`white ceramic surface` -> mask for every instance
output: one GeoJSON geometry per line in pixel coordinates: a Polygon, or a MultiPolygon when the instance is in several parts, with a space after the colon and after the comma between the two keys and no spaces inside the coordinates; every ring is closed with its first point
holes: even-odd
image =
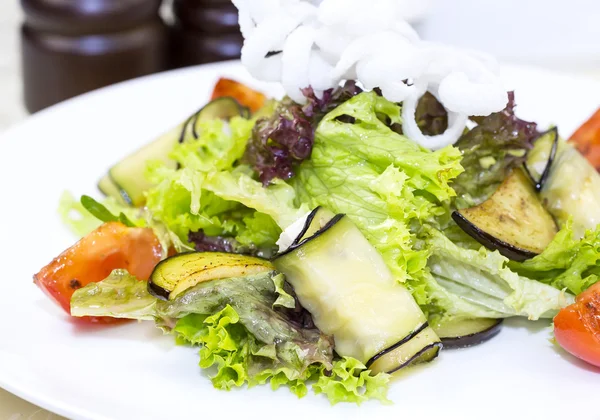
{"type": "MultiPolygon", "coordinates": [[[[235,62],[166,73],[121,84],[68,101],[40,113],[5,133],[0,139],[0,176],[2,188],[0,212],[0,254],[3,265],[1,278],[0,317],[0,386],[38,405],[71,418],[101,420],[219,418],[324,418],[333,419],[370,418],[431,418],[490,419],[539,418],[550,419],[575,418],[600,419],[600,412],[590,412],[588,403],[598,396],[599,373],[551,346],[549,322],[510,321],[496,339],[472,349],[444,352],[436,362],[405,373],[396,379],[390,388],[391,407],[369,402],[359,408],[351,405],[330,406],[324,398],[311,396],[300,401],[284,389],[274,392],[265,387],[229,392],[216,391],[197,366],[196,350],[175,346],[171,337],[162,335],[148,323],[106,328],[76,326],[32,284],[31,275],[75,240],[62,226],[55,209],[62,190],[68,189],[77,194],[94,192],[96,180],[118,159],[180,121],[206,101],[214,81],[223,74],[247,81],[247,75],[235,62]]],[[[518,114],[545,124],[558,123],[562,134],[567,136],[600,105],[600,82],[521,68],[506,68],[505,79],[517,89],[518,114]]]]}
{"type": "Polygon", "coordinates": [[[517,62],[523,64],[531,64],[569,71],[576,69],[591,72],[600,72],[600,27],[600,2],[596,0],[447,0],[433,0],[433,4],[428,15],[420,21],[417,27],[422,36],[426,39],[488,52],[503,62],[517,62]]]}

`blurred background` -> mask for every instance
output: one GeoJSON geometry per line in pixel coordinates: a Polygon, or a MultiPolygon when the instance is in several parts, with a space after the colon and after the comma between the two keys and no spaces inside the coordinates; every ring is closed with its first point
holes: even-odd
{"type": "MultiPolygon", "coordinates": [[[[229,0],[23,0],[5,0],[0,2],[0,133],[28,116],[66,99],[116,82],[180,67],[238,58],[243,38],[238,32],[236,12],[229,0]]],[[[535,66],[583,77],[600,78],[600,0],[396,0],[405,7],[407,17],[424,38],[488,52],[494,55],[503,63],[535,66]]],[[[47,420],[60,418],[17,398],[0,389],[0,420],[47,420]]]]}

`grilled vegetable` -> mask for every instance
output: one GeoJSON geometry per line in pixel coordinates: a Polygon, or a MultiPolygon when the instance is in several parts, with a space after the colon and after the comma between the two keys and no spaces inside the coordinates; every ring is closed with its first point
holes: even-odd
{"type": "Polygon", "coordinates": [[[370,359],[367,363],[368,368],[373,372],[377,373],[381,372],[392,373],[406,367],[430,361],[437,357],[442,347],[438,337],[432,328],[426,323],[425,323],[391,347],[384,350],[370,359]]]}
{"type": "Polygon", "coordinates": [[[541,253],[554,237],[557,231],[555,222],[539,200],[531,184],[523,172],[517,169],[512,172],[494,194],[486,201],[478,206],[455,211],[452,216],[455,221],[463,230],[490,250],[497,250],[503,255],[513,260],[522,261],[541,253]]]}
{"type": "Polygon", "coordinates": [[[590,163],[593,166],[598,170],[600,170],[600,108],[571,136],[569,140],[590,163]]]}
{"type": "Polygon", "coordinates": [[[334,213],[323,207],[318,207],[311,212],[307,218],[301,231],[293,241],[291,246],[297,245],[302,241],[313,236],[320,230],[326,226],[328,222],[332,220],[335,216],[334,213]]]}
{"type": "Polygon", "coordinates": [[[178,142],[182,142],[187,138],[191,137],[197,139],[199,135],[199,126],[200,122],[219,118],[227,120],[235,116],[249,117],[248,109],[239,105],[234,99],[228,97],[216,99],[191,116],[183,123],[137,151],[112,167],[109,172],[109,178],[115,188],[112,188],[104,178],[99,182],[103,185],[102,191],[114,197],[137,207],[145,205],[145,198],[144,193],[153,186],[146,178],[144,174],[149,160],[162,161],[169,167],[176,168],[178,163],[169,159],[169,154],[178,142]]]}
{"type": "Polygon", "coordinates": [[[557,342],[567,351],[577,357],[593,365],[600,367],[600,283],[596,284],[577,296],[575,303],[561,310],[554,319],[554,334],[557,342]]]}
{"type": "Polygon", "coordinates": [[[168,155],[173,148],[177,144],[178,134],[181,130],[181,126],[176,129],[169,132],[163,135],[156,140],[140,149],[124,159],[111,168],[108,175],[118,192],[118,194],[115,198],[121,199],[130,204],[137,207],[142,206],[145,202],[144,192],[148,190],[152,185],[146,179],[144,174],[146,169],[147,161],[152,160],[158,160],[162,161],[170,167],[175,168],[177,163],[168,159],[168,155]]]}
{"type": "Polygon", "coordinates": [[[536,141],[534,149],[528,154],[527,162],[534,162],[536,167],[530,168],[528,163],[524,163],[524,170],[533,183],[537,192],[540,192],[547,181],[558,151],[559,137],[558,130],[556,127],[541,135],[536,141]]]}
{"type": "MultiPolygon", "coordinates": [[[[557,154],[546,181],[540,193],[542,202],[561,228],[572,218],[573,222],[573,231],[578,238],[582,237],[586,229],[595,229],[600,222],[600,176],[597,171],[575,147],[563,140],[558,141],[557,154]]],[[[536,163],[544,160],[544,153],[538,153],[538,148],[543,148],[544,144],[538,145],[537,142],[528,161],[529,168],[535,168],[536,163]]]]}
{"type": "Polygon", "coordinates": [[[364,363],[374,372],[392,372],[414,363],[432,360],[438,354],[441,344],[435,333],[428,325],[424,315],[408,291],[396,281],[380,255],[348,217],[339,214],[328,221],[326,210],[317,209],[307,218],[305,227],[291,246],[272,261],[277,270],[285,274],[288,282],[292,285],[301,304],[310,312],[317,327],[326,334],[334,336],[337,354],[353,357],[364,363]]]}
{"type": "Polygon", "coordinates": [[[241,105],[249,108],[254,113],[264,106],[266,99],[265,95],[239,82],[225,78],[220,78],[213,91],[212,98],[213,100],[219,98],[226,97],[230,97],[236,100],[241,105]]]}
{"type": "Polygon", "coordinates": [[[172,300],[184,291],[200,283],[218,279],[242,277],[275,270],[272,264],[266,260],[242,255],[217,252],[193,252],[176,255],[165,260],[158,264],[152,273],[148,284],[149,292],[156,297],[165,300],[172,300]]]}
{"type": "MultiPolygon", "coordinates": [[[[151,228],[130,228],[120,223],[112,222],[104,224],[61,254],[34,276],[34,282],[66,311],[70,314],[70,299],[75,291],[89,284],[102,281],[115,269],[125,269],[140,280],[146,280],[162,256],[162,248],[151,228]]],[[[107,319],[90,318],[95,322],[107,322],[107,319]]]]}
{"type": "Polygon", "coordinates": [[[501,319],[480,318],[474,319],[466,319],[455,321],[449,321],[432,326],[434,330],[441,339],[445,348],[462,348],[477,345],[489,340],[495,336],[500,332],[502,321],[501,319]]]}
{"type": "Polygon", "coordinates": [[[182,127],[179,137],[179,142],[183,142],[188,136],[192,136],[196,140],[199,136],[200,129],[199,124],[203,121],[213,120],[217,119],[228,120],[236,116],[246,118],[250,118],[250,112],[248,108],[239,104],[234,98],[228,97],[221,97],[213,100],[197,112],[188,118],[182,127]]]}
{"type": "Polygon", "coordinates": [[[120,189],[115,184],[112,180],[109,175],[105,175],[97,184],[98,189],[106,196],[115,198],[119,204],[126,205],[131,205],[131,203],[127,201],[128,197],[122,197],[120,189]]]}

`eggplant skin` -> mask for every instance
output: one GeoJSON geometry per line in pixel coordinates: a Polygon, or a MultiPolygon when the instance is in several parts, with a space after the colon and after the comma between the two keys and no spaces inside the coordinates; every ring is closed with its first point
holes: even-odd
{"type": "Polygon", "coordinates": [[[535,257],[537,254],[533,252],[520,248],[503,241],[480,229],[468,220],[456,210],[452,214],[453,219],[460,228],[487,248],[493,251],[497,250],[504,256],[514,261],[521,262],[535,257]]]}
{"type": "Polygon", "coordinates": [[[392,374],[404,368],[414,366],[423,363],[432,361],[438,357],[440,352],[446,345],[441,342],[436,342],[427,346],[422,349],[408,360],[406,362],[390,371],[386,372],[388,374],[392,374]]]}
{"type": "Polygon", "coordinates": [[[235,116],[239,116],[247,119],[251,117],[250,110],[246,107],[241,105],[235,98],[229,97],[221,97],[213,100],[201,108],[187,119],[183,124],[178,140],[179,144],[184,142],[189,130],[195,140],[199,138],[198,123],[207,120],[217,119],[228,120],[235,116]]]}
{"type": "Polygon", "coordinates": [[[429,327],[429,324],[426,322],[419,327],[413,331],[396,343],[388,348],[382,351],[374,356],[368,361],[367,360],[366,366],[368,367],[372,364],[378,359],[401,346],[411,340],[420,333],[424,330],[429,327]]]}
{"type": "Polygon", "coordinates": [[[160,262],[153,271],[148,282],[148,290],[150,294],[162,300],[173,300],[176,296],[199,283],[220,279],[244,277],[255,274],[274,271],[274,267],[268,260],[237,254],[218,252],[191,252],[174,255],[160,262]]]}
{"type": "Polygon", "coordinates": [[[161,300],[168,301],[171,292],[161,287],[150,281],[148,283],[148,290],[149,294],[161,300]]]}
{"type": "Polygon", "coordinates": [[[487,341],[498,335],[501,330],[503,321],[502,319],[498,319],[496,323],[484,330],[467,335],[454,337],[440,337],[445,349],[456,349],[469,347],[477,345],[487,341]]]}
{"type": "MultiPolygon", "coordinates": [[[[338,214],[330,220],[324,226],[311,236],[301,239],[306,233],[316,214],[316,211],[313,215],[312,213],[309,221],[307,218],[307,222],[301,233],[286,250],[275,255],[271,260],[273,262],[284,256],[291,253],[305,245],[305,244],[318,238],[324,234],[328,231],[334,226],[342,219],[347,216],[344,214],[338,214]]],[[[318,210],[319,208],[315,209],[318,210]]]]}
{"type": "Polygon", "coordinates": [[[489,249],[498,251],[503,255],[515,261],[523,261],[543,252],[552,241],[557,233],[557,224],[542,203],[526,175],[521,169],[514,169],[505,179],[492,196],[482,203],[476,206],[457,210],[452,215],[453,219],[464,231],[489,249]]]}
{"type": "Polygon", "coordinates": [[[557,127],[554,127],[549,130],[539,135],[538,138],[539,139],[549,134],[553,134],[553,139],[551,148],[545,167],[538,180],[532,175],[526,162],[523,166],[526,174],[534,185],[536,192],[541,192],[547,182],[550,175],[551,170],[557,155],[558,149],[559,139],[560,139],[557,127]]]}

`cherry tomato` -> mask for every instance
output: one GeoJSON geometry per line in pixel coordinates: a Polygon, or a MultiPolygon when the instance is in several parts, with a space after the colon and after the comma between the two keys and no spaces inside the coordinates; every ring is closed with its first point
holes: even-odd
{"type": "Polygon", "coordinates": [[[595,114],[578,129],[571,137],[569,141],[575,145],[578,149],[596,169],[600,170],[600,109],[598,109],[595,114]]]}
{"type": "MultiPolygon", "coordinates": [[[[51,298],[70,314],[70,299],[76,290],[90,283],[102,281],[115,269],[125,269],[141,280],[147,280],[151,274],[155,266],[160,262],[162,254],[162,247],[151,229],[145,228],[130,228],[118,222],[111,222],[104,224],[61,254],[34,276],[34,282],[51,298]]],[[[87,321],[98,322],[111,322],[109,318],[95,318],[89,317],[87,321]]]]}
{"type": "Polygon", "coordinates": [[[557,341],[565,350],[577,357],[593,365],[600,367],[600,283],[597,283],[584,292],[577,296],[575,303],[561,310],[554,319],[554,333],[557,341]]]}
{"type": "Polygon", "coordinates": [[[258,92],[243,84],[233,80],[224,78],[221,78],[217,83],[213,91],[212,100],[222,97],[231,97],[238,101],[241,105],[249,108],[253,113],[259,110],[264,105],[266,98],[262,93],[258,92]]]}

